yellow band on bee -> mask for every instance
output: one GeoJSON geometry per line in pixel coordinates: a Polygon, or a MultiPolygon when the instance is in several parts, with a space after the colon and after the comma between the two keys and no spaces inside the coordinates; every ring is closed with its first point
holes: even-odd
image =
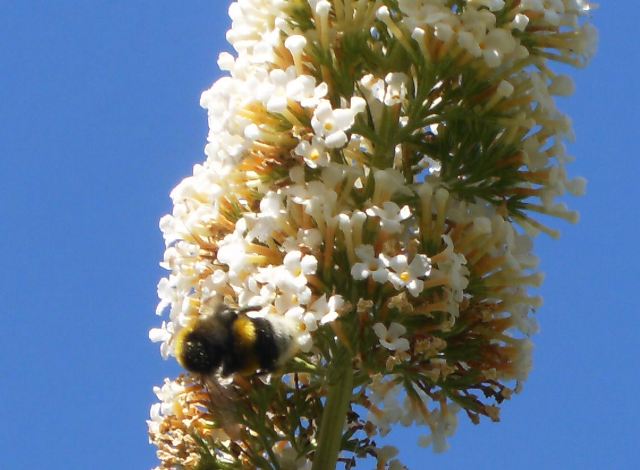
{"type": "Polygon", "coordinates": [[[232,326],[234,338],[241,346],[246,347],[250,347],[255,343],[257,334],[256,329],[253,323],[250,318],[244,316],[240,316],[233,322],[233,326],[232,326]]]}
{"type": "Polygon", "coordinates": [[[190,325],[180,330],[176,337],[175,346],[175,355],[178,362],[182,367],[185,367],[184,360],[184,356],[185,352],[184,348],[185,344],[185,337],[193,331],[193,327],[194,326],[190,325]]]}

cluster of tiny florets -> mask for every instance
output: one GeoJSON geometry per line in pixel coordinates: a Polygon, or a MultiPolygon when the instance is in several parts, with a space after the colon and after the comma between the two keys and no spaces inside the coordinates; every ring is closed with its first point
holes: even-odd
{"type": "Polygon", "coordinates": [[[228,469],[277,461],[281,468],[309,468],[326,388],[323,380],[337,358],[336,344],[348,351],[357,386],[347,418],[348,448],[340,458],[375,457],[380,468],[402,468],[394,449],[375,443],[398,423],[425,427],[419,444],[444,451],[462,409],[476,424],[483,415],[497,422],[500,403],[519,390],[531,367],[531,335],[538,328],[531,314],[542,302],[527,290],[541,284],[531,238],[541,231],[556,237],[557,232],[538,221],[538,213],[576,222],[578,216],[558,200],[566,193],[583,194],[585,180],[567,177],[564,140],[571,137],[570,121],[556,108],[554,97],[573,93],[572,80],[549,69],[551,60],[581,67],[595,53],[595,28],[582,20],[592,7],[586,0],[238,0],[228,9],[233,23],[227,37],[236,54],[221,53],[218,64],[227,74],[202,95],[201,105],[208,110],[209,130],[205,161],[172,190],[173,211],[159,222],[167,246],[161,265],[171,273],[158,284],[160,325],[149,333],[165,358],[174,355],[176,335],[195,318],[213,314],[218,303],[254,308],[256,316],[279,315],[297,324],[298,362],[286,365],[278,376],[232,378],[217,398],[208,384],[185,376],[156,390],[160,403],[152,407],[149,429],[163,468],[193,468],[204,459],[228,469]],[[236,407],[232,431],[216,408],[228,393],[236,407]],[[260,413],[261,424],[250,417],[260,413]]]}

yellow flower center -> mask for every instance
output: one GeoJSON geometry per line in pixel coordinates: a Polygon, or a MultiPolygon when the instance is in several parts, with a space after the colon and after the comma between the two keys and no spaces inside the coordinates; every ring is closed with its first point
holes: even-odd
{"type": "Polygon", "coordinates": [[[411,279],[409,278],[411,277],[409,272],[405,271],[406,272],[402,272],[399,277],[404,282],[406,282],[411,279]]]}

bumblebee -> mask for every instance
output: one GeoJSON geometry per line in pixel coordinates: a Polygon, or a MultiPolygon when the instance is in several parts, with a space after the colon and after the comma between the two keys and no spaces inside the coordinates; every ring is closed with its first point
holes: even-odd
{"type": "Polygon", "coordinates": [[[175,353],[179,364],[188,371],[197,374],[208,375],[218,372],[223,376],[239,373],[243,375],[271,372],[276,370],[295,354],[297,326],[283,317],[275,315],[254,318],[247,315],[248,312],[257,308],[234,309],[222,304],[212,314],[195,320],[177,334],[175,353]]]}

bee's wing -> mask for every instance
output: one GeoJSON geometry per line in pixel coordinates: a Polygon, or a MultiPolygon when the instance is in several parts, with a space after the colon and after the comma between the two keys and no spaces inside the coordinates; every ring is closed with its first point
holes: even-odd
{"type": "Polygon", "coordinates": [[[217,377],[207,377],[205,382],[209,395],[211,403],[211,412],[216,420],[216,424],[224,430],[231,440],[237,441],[241,439],[241,428],[237,414],[236,400],[237,396],[235,391],[229,386],[225,386],[221,384],[217,377]]]}

